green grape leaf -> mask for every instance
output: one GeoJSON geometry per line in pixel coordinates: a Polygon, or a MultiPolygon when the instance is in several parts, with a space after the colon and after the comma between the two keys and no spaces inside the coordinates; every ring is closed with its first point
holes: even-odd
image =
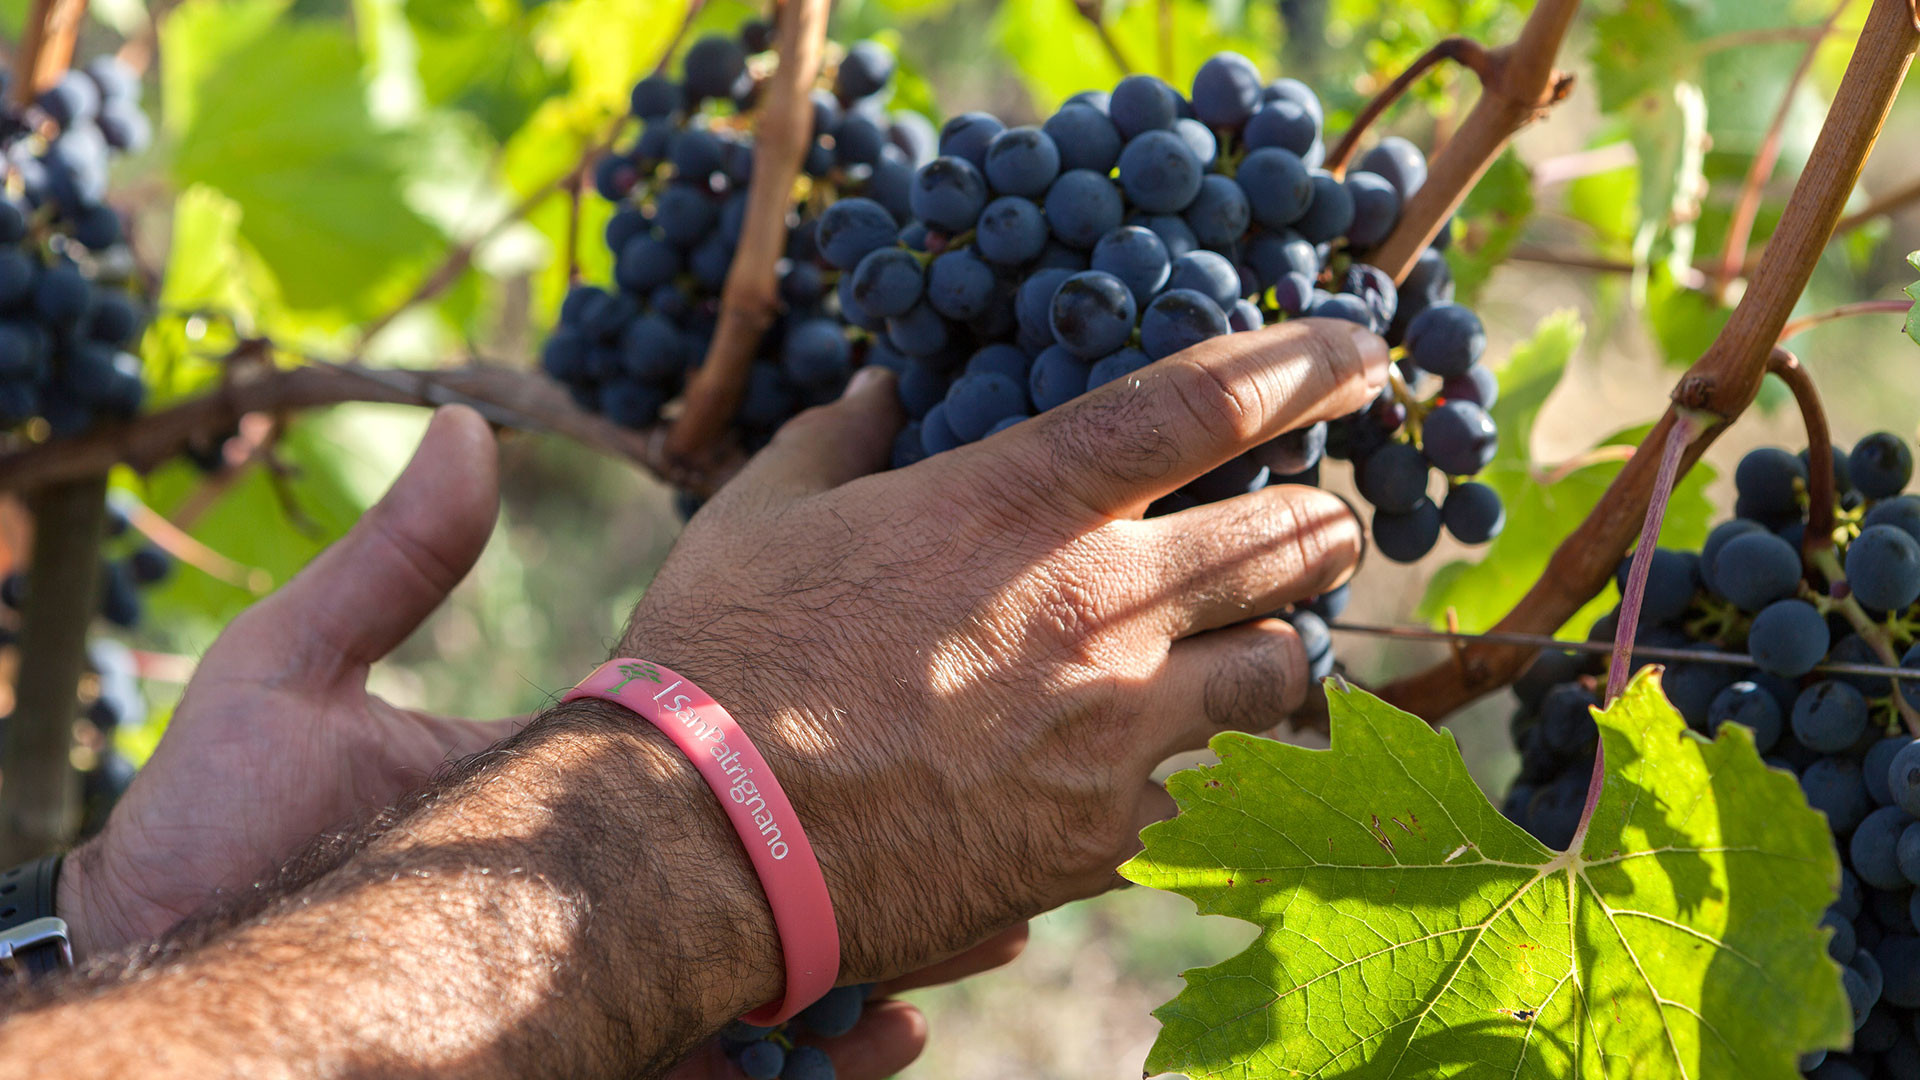
{"type": "Polygon", "coordinates": [[[1164,1025],[1147,1062],[1149,1072],[1181,1071],[1201,1080],[1216,1077],[1632,1077],[1636,1080],[1798,1080],[1798,1054],[1851,1040],[1850,1012],[1819,921],[1838,885],[1838,859],[1823,817],[1809,808],[1793,776],[1763,764],[1746,729],[1728,724],[1713,742],[1691,734],[1648,670],[1598,719],[1608,768],[1591,822],[1574,852],[1552,852],[1501,815],[1470,778],[1452,735],[1343,684],[1330,685],[1331,749],[1316,751],[1231,732],[1212,740],[1220,764],[1177,773],[1167,782],[1181,813],[1144,831],[1145,851],[1121,869],[1130,880],[1191,898],[1203,914],[1225,914],[1259,926],[1256,943],[1222,964],[1187,972],[1184,992],[1155,1013],[1164,1025]]]}
{"type": "MultiPolygon", "coordinates": [[[[1906,295],[1915,301],[1914,307],[1910,310],[1905,327],[1906,332],[1916,344],[1920,344],[1920,280],[1905,289],[1906,295]]],[[[1916,272],[1920,272],[1920,251],[1915,251],[1908,256],[1908,263],[1916,272]]]]}

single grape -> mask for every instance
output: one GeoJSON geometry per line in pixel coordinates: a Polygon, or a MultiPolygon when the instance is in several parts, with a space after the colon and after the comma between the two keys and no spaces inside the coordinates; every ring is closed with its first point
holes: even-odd
{"type": "Polygon", "coordinates": [[[1123,226],[1110,232],[1097,243],[1092,252],[1091,265],[1093,270],[1111,274],[1127,286],[1137,307],[1144,307],[1169,280],[1171,263],[1164,244],[1155,232],[1139,226],[1123,226]]]}
{"type": "Polygon", "coordinates": [[[1882,611],[1902,611],[1920,597],[1920,541],[1894,526],[1876,525],[1865,528],[1848,546],[1845,558],[1847,582],[1854,596],[1870,608],[1882,611]]]}
{"type": "Polygon", "coordinates": [[[1498,437],[1493,421],[1483,408],[1466,401],[1456,400],[1443,403],[1428,413],[1422,432],[1422,450],[1438,469],[1449,475],[1463,476],[1476,474],[1491,461],[1498,445],[1498,437]]]}
{"type": "Polygon", "coordinates": [[[1861,523],[1863,527],[1887,525],[1896,527],[1920,541],[1920,495],[1899,495],[1877,501],[1867,512],[1861,523]]]}
{"type": "Polygon", "coordinates": [[[734,1058],[736,1064],[750,1080],[778,1080],[786,1062],[786,1051],[778,1044],[765,1040],[757,1040],[742,1046],[734,1058]]]}
{"type": "Polygon", "coordinates": [[[1829,955],[1837,962],[1844,965],[1851,961],[1857,949],[1857,941],[1852,923],[1839,913],[1829,909],[1822,918],[1820,925],[1828,929],[1832,932],[1827,945],[1829,955]]]}
{"type": "MultiPolygon", "coordinates": [[[[1671,622],[1683,615],[1691,604],[1700,583],[1699,558],[1692,553],[1666,548],[1656,548],[1652,555],[1641,612],[1641,619],[1654,624],[1671,622]]],[[[1624,596],[1634,555],[1628,554],[1617,566],[1614,579],[1619,592],[1624,596]]]]}
{"type": "Polygon", "coordinates": [[[1131,292],[1124,282],[1112,275],[1095,270],[1073,275],[1062,282],[1052,299],[1049,323],[1058,342],[1079,357],[1090,360],[1110,353],[1126,343],[1131,334],[1137,309],[1131,292]]]}
{"type": "Polygon", "coordinates": [[[1401,207],[1400,197],[1394,186],[1384,178],[1367,171],[1351,171],[1344,181],[1354,206],[1353,224],[1346,231],[1350,244],[1357,249],[1369,249],[1384,241],[1397,221],[1401,207]]]}
{"type": "Polygon", "coordinates": [[[951,339],[948,323],[935,309],[923,302],[901,315],[886,319],[885,326],[889,341],[894,348],[905,355],[917,357],[932,357],[946,349],[951,339]]]}
{"type": "Polygon", "coordinates": [[[1447,531],[1462,543],[1473,545],[1487,543],[1501,532],[1505,523],[1505,508],[1497,492],[1487,485],[1469,481],[1451,487],[1442,507],[1442,519],[1447,531]]]}
{"type": "Polygon", "coordinates": [[[1899,807],[1882,807],[1869,812],[1853,832],[1847,847],[1851,868],[1861,881],[1878,889],[1904,889],[1910,884],[1900,870],[1896,849],[1900,837],[1914,819],[1899,807]]]}
{"type": "Polygon", "coordinates": [[[1276,477],[1295,476],[1313,468],[1323,457],[1327,439],[1327,423],[1320,422],[1287,432],[1252,450],[1249,456],[1259,464],[1269,468],[1276,477]]]}
{"type": "Polygon", "coordinates": [[[1764,447],[1750,451],[1736,466],[1735,483],[1742,509],[1741,516],[1791,520],[1800,516],[1799,495],[1808,480],[1806,466],[1794,455],[1778,448],[1764,447]]]}
{"type": "Polygon", "coordinates": [[[1338,319],[1371,329],[1385,329],[1379,326],[1375,314],[1361,298],[1346,294],[1323,294],[1318,296],[1305,313],[1312,317],[1338,319]]]}
{"type": "Polygon", "coordinates": [[[1468,369],[1466,374],[1444,380],[1439,397],[1446,399],[1471,401],[1489,410],[1497,403],[1499,394],[1499,384],[1496,376],[1484,366],[1476,364],[1468,369]]]}
{"type": "Polygon", "coordinates": [[[1038,205],[1029,199],[1012,196],[1002,196],[987,204],[977,221],[975,246],[981,256],[991,262],[1005,266],[1018,266],[1038,257],[1046,245],[1049,234],[1047,223],[1038,205]]]}
{"type": "Polygon", "coordinates": [[[1328,243],[1345,234],[1354,222],[1355,208],[1352,196],[1345,184],[1323,171],[1315,170],[1311,175],[1312,195],[1305,212],[1292,227],[1309,241],[1316,244],[1328,243]]]}
{"type": "Polygon", "coordinates": [[[1848,750],[1867,732],[1869,711],[1865,698],[1850,685],[1834,680],[1822,680],[1803,690],[1794,703],[1791,718],[1791,728],[1796,739],[1810,749],[1831,754],[1848,750]]]}
{"type": "Polygon", "coordinates": [[[979,169],[984,167],[987,148],[993,138],[1005,129],[1001,121],[989,114],[982,112],[971,112],[950,118],[940,131],[937,149],[939,155],[963,158],[979,169]]]}
{"type": "Polygon", "coordinates": [[[1355,479],[1359,493],[1377,508],[1388,513],[1407,514],[1425,499],[1430,469],[1427,461],[1411,443],[1390,441],[1356,463],[1355,479]]]}
{"type": "Polygon", "coordinates": [[[1110,172],[1117,163],[1123,143],[1120,133],[1105,113],[1089,105],[1070,102],[1045,121],[1041,130],[1051,137],[1057,148],[1060,168],[1064,170],[1085,169],[1104,175],[1110,172]]]}
{"type": "Polygon", "coordinates": [[[1062,174],[1048,190],[1044,203],[1045,215],[1054,237],[1069,247],[1089,250],[1107,233],[1121,224],[1125,209],[1120,191],[1107,176],[1087,170],[1072,170],[1062,174]]]}
{"type": "Polygon", "coordinates": [[[1241,163],[1235,177],[1247,200],[1253,220],[1270,229],[1284,229],[1295,224],[1306,214],[1314,196],[1314,177],[1297,155],[1288,150],[1279,148],[1261,148],[1250,152],[1241,163]]]}
{"type": "Polygon", "coordinates": [[[952,428],[946,417],[946,406],[944,401],[931,408],[921,420],[921,435],[924,452],[929,456],[953,449],[964,444],[952,428]]]}
{"type": "Polygon", "coordinates": [[[779,1080],[835,1080],[836,1075],[832,1059],[823,1051],[816,1047],[803,1045],[794,1047],[787,1055],[786,1062],[779,1080]]]}
{"type": "Polygon", "coordinates": [[[1915,742],[1901,748],[1893,757],[1887,768],[1887,786],[1891,803],[1909,814],[1916,808],[1920,808],[1920,742],[1915,742]]]}
{"type": "Polygon", "coordinates": [[[810,318],[793,325],[786,335],[781,360],[782,371],[795,383],[805,387],[838,387],[850,374],[850,347],[842,328],[834,320],[823,318],[810,318]]]}
{"type": "MultiPolygon", "coordinates": [[[[897,381],[897,393],[903,409],[910,418],[916,420],[923,418],[930,409],[944,400],[949,384],[947,376],[923,360],[913,359],[906,363],[897,381]]],[[[869,364],[875,362],[870,353],[869,364]]]]}
{"type": "Polygon", "coordinates": [[[890,213],[876,201],[860,197],[840,199],[828,207],[819,217],[817,235],[820,252],[830,264],[842,270],[853,271],[866,255],[877,249],[895,245],[899,229],[890,213]]]}
{"type": "Polygon", "coordinates": [[[911,205],[914,215],[931,226],[955,233],[972,228],[988,200],[987,184],[978,169],[966,159],[952,156],[942,156],[922,167],[916,175],[911,197],[911,205]]]}
{"type": "Polygon", "coordinates": [[[1257,232],[1247,246],[1247,261],[1253,267],[1260,282],[1269,287],[1276,287],[1288,274],[1299,274],[1306,279],[1310,297],[1313,281],[1319,270],[1319,256],[1313,245],[1290,230],[1282,232],[1257,232]]]}
{"type": "Polygon", "coordinates": [[[1194,153],[1178,135],[1168,131],[1149,131],[1130,140],[1122,151],[1119,162],[1119,179],[1128,199],[1136,207],[1154,213],[1177,213],[1185,210],[1198,194],[1202,183],[1203,167],[1194,153]]]}
{"type": "Polygon", "coordinates": [[[1876,432],[1861,439],[1847,456],[1848,472],[1855,488],[1868,499],[1882,499],[1898,495],[1912,478],[1913,458],[1911,449],[1900,436],[1887,432],[1876,432]]]}
{"type": "Polygon", "coordinates": [[[1154,299],[1140,319],[1140,341],[1142,351],[1152,359],[1160,359],[1209,339],[1229,332],[1225,313],[1212,300],[1192,289],[1167,290],[1154,299]]]}
{"type": "Polygon", "coordinates": [[[1305,155],[1314,144],[1320,133],[1317,121],[1296,103],[1282,101],[1269,103],[1256,110],[1246,123],[1242,135],[1245,145],[1251,150],[1273,147],[1287,150],[1297,155],[1305,155]]]}
{"type": "Polygon", "coordinates": [[[1223,309],[1231,308],[1239,299],[1240,278],[1232,263],[1224,256],[1209,250],[1188,252],[1174,261],[1164,284],[1169,290],[1184,289],[1201,293],[1223,309]]]}
{"type": "Polygon", "coordinates": [[[893,78],[896,62],[893,54],[885,45],[866,39],[851,46],[843,58],[835,75],[835,92],[844,100],[852,100],[871,96],[886,88],[893,78]]]}
{"type": "Polygon", "coordinates": [[[746,70],[746,56],[740,44],[730,37],[715,34],[702,37],[689,48],[683,59],[683,74],[687,93],[696,98],[726,97],[746,70]]]}
{"type": "Polygon", "coordinates": [[[1372,148],[1358,158],[1354,168],[1381,176],[1391,184],[1402,201],[1410,197],[1424,184],[1427,174],[1427,164],[1425,156],[1420,149],[1407,139],[1396,135],[1388,135],[1372,148]]]}
{"type": "Polygon", "coordinates": [[[1451,303],[1431,305],[1408,325],[1405,344],[1410,357],[1421,369],[1446,378],[1464,375],[1477,363],[1486,348],[1486,337],[1480,319],[1467,307],[1451,303]]]}
{"type": "Polygon", "coordinates": [[[1715,695],[1708,709],[1707,731],[1717,736],[1721,725],[1729,722],[1741,724],[1751,730],[1756,750],[1762,754],[1772,748],[1784,730],[1785,720],[1780,703],[1772,694],[1753,681],[1743,680],[1730,685],[1715,695]]]}
{"type": "Polygon", "coordinates": [[[1183,215],[1199,244],[1216,251],[1231,251],[1246,232],[1251,220],[1251,207],[1244,190],[1237,182],[1219,174],[1208,174],[1203,177],[1199,191],[1183,215]]]}
{"type": "Polygon", "coordinates": [[[1218,141],[1207,127],[1194,119],[1183,117],[1176,121],[1172,130],[1186,145],[1204,170],[1212,166],[1218,157],[1218,141]]]}
{"type": "MultiPolygon", "coordinates": [[[[941,316],[963,322],[976,319],[985,314],[998,298],[997,290],[998,280],[992,266],[969,250],[961,249],[946,252],[935,258],[928,267],[926,275],[925,303],[941,316]]],[[[914,258],[911,254],[903,252],[909,260],[914,258]]]]}
{"type": "Polygon", "coordinates": [[[1149,131],[1171,129],[1179,115],[1178,96],[1165,82],[1151,75],[1130,75],[1122,79],[1111,94],[1107,112],[1123,139],[1131,140],[1149,131]]]}
{"type": "Polygon", "coordinates": [[[1757,615],[1749,632],[1748,649],[1755,662],[1762,670],[1781,676],[1796,677],[1811,671],[1826,654],[1831,639],[1826,622],[1813,605],[1798,599],[1775,601],[1757,615]]]}
{"type": "Polygon", "coordinates": [[[1716,592],[1745,611],[1756,612],[1777,600],[1792,596],[1800,583],[1802,571],[1799,553],[1784,540],[1763,531],[1752,531],[1735,535],[1721,544],[1711,563],[1711,579],[1716,592]]]}
{"type": "Polygon", "coordinates": [[[1864,780],[1860,763],[1852,757],[1826,756],[1814,761],[1802,773],[1800,783],[1810,806],[1826,815],[1830,829],[1838,835],[1846,835],[1856,828],[1873,808],[1864,780]]]}
{"type": "Polygon", "coordinates": [[[1236,130],[1249,119],[1259,102],[1262,84],[1258,69],[1243,55],[1231,52],[1216,53],[1203,63],[1194,78],[1192,98],[1193,107],[1198,120],[1211,127],[1236,130]]]}
{"type": "Polygon", "coordinates": [[[1416,562],[1430,552],[1437,542],[1442,526],[1440,509],[1423,496],[1408,513],[1394,513],[1381,509],[1376,511],[1372,523],[1372,534],[1378,550],[1390,560],[1405,563],[1416,562]]]}
{"type": "Polygon", "coordinates": [[[867,996],[867,988],[864,984],[835,987],[813,1004],[801,1010],[794,1019],[813,1033],[826,1038],[836,1038],[853,1030],[862,1014],[867,996]]]}
{"type": "Polygon", "coordinates": [[[983,172],[990,186],[997,194],[1034,197],[1043,195],[1060,173],[1062,162],[1061,154],[1053,139],[1038,127],[1016,127],[998,133],[988,144],[983,172]]]}
{"type": "Polygon", "coordinates": [[[1089,370],[1086,385],[1089,391],[1107,383],[1123,378],[1150,365],[1153,360],[1140,350],[1128,347],[1121,349],[1093,363],[1089,370]]]}
{"type": "Polygon", "coordinates": [[[1044,335],[1048,344],[1052,344],[1051,313],[1052,301],[1060,285],[1075,274],[1067,269],[1046,269],[1035,272],[1022,283],[1016,294],[1015,303],[1017,321],[1023,329],[1044,335]]]}
{"type": "Polygon", "coordinates": [[[835,132],[834,154],[836,163],[842,167],[873,166],[879,162],[888,145],[885,129],[885,118],[862,108],[849,112],[835,132]]]}
{"type": "Polygon", "coordinates": [[[1245,332],[1260,329],[1265,325],[1265,318],[1258,305],[1247,299],[1236,299],[1227,312],[1230,329],[1235,332],[1245,332]]]}
{"type": "Polygon", "coordinates": [[[962,376],[953,383],[945,400],[945,418],[956,436],[963,442],[977,441],[993,426],[1009,416],[1026,416],[1028,407],[1026,392],[1020,383],[1004,374],[987,373],[962,376]]]}
{"type": "Polygon", "coordinates": [[[1090,365],[1062,346],[1055,345],[1049,347],[1034,359],[1028,377],[1027,385],[1035,410],[1043,411],[1060,406],[1078,396],[1087,389],[1090,365]]]}

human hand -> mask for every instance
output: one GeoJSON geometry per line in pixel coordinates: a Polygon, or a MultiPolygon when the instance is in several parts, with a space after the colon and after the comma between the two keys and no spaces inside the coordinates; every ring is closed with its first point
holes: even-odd
{"type": "Polygon", "coordinates": [[[1343,322],[1302,320],[1209,341],[982,442],[879,476],[899,419],[889,375],[864,374],[840,401],[800,416],[695,518],[638,606],[618,652],[661,662],[697,682],[731,711],[758,743],[807,824],[840,919],[844,979],[886,978],[958,950],[1026,917],[1109,886],[1144,825],[1171,813],[1171,801],[1148,777],[1155,764],[1226,729],[1265,729],[1301,704],[1308,684],[1306,656],[1289,626],[1257,616],[1335,586],[1350,573],[1362,550],[1362,529],[1342,501],[1313,487],[1283,486],[1142,521],[1149,502],[1282,432],[1361,408],[1386,381],[1386,344],[1343,322]]]}
{"type": "Polygon", "coordinates": [[[69,856],[61,874],[57,910],[69,921],[77,950],[85,955],[154,939],[216,895],[259,880],[315,835],[393,801],[426,782],[444,762],[482,750],[509,732],[512,724],[441,717],[392,705],[366,691],[368,667],[401,643],[465,577],[491,535],[499,506],[495,438],[479,415],[462,407],[437,412],[416,454],[384,498],[343,537],[284,587],[240,615],[216,641],[194,673],[164,737],[97,837],[69,856]]]}

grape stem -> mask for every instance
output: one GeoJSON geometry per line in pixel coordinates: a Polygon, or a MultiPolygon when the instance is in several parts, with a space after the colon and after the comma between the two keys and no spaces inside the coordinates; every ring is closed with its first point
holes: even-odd
{"type": "MultiPolygon", "coordinates": [[[[1841,612],[1858,635],[1866,640],[1887,667],[1900,668],[1899,659],[1884,628],[1873,620],[1856,598],[1845,595],[1834,600],[1831,605],[1841,612]]],[[[1836,551],[1829,547],[1814,555],[1813,563],[1833,586],[1845,583],[1844,569],[1836,551]]],[[[1916,710],[1900,687],[1895,685],[1892,699],[1909,733],[1920,737],[1920,710],[1916,710]]]]}
{"type": "Polygon", "coordinates": [[[1122,76],[1130,75],[1135,71],[1105,22],[1103,0],[1070,0],[1077,13],[1089,23],[1122,76]]]}
{"type": "Polygon", "coordinates": [[[1580,5],[1579,0],[1538,0],[1517,40],[1488,52],[1489,75],[1482,77],[1482,93],[1457,130],[1431,159],[1426,182],[1407,201],[1392,233],[1370,257],[1373,263],[1398,281],[1404,280],[1418,258],[1515,133],[1565,98],[1572,88],[1573,76],[1554,67],[1554,60],[1580,5]]]}
{"type": "Polygon", "coordinates": [[[1708,293],[1716,303],[1724,303],[1729,287],[1742,271],[1765,184],[1777,164],[1785,126],[1799,89],[1808,74],[1822,44],[1832,32],[1851,0],[1839,0],[1808,43],[1797,66],[1788,79],[1768,129],[1751,162],[1732,210],[1728,231],[1717,264],[1709,275],[1708,293]]]}
{"type": "Polygon", "coordinates": [[[1492,56],[1483,44],[1470,38],[1457,36],[1442,40],[1425,51],[1368,102],[1328,157],[1325,168],[1336,177],[1343,176],[1362,137],[1386,110],[1426,73],[1443,61],[1452,60],[1475,72],[1484,84],[1492,82],[1497,76],[1492,56]]]}
{"type": "Polygon", "coordinates": [[[1808,518],[1802,541],[1802,559],[1809,568],[1813,567],[1818,553],[1833,546],[1835,494],[1834,487],[1833,452],[1829,423],[1816,388],[1809,373],[1790,350],[1776,345],[1769,357],[1768,370],[1789,386],[1801,415],[1807,436],[1808,454],[1808,518]]]}
{"type": "MultiPolygon", "coordinates": [[[[1807,163],[1740,301],[1717,339],[1674,387],[1672,405],[1641,446],[1662,446],[1682,409],[1700,410],[1720,418],[1690,444],[1684,464],[1690,466],[1729,422],[1741,414],[1757,394],[1771,351],[1824,249],[1884,123],[1920,41],[1911,0],[1874,0],[1835,100],[1807,163]]],[[[1605,586],[1645,510],[1657,469],[1657,454],[1643,453],[1630,458],[1586,519],[1557,548],[1540,578],[1494,629],[1551,634],[1605,586]]],[[[1534,649],[1479,644],[1465,649],[1462,656],[1398,679],[1380,690],[1386,700],[1436,720],[1516,679],[1534,656],[1534,649]]]]}
{"type": "Polygon", "coordinates": [[[666,448],[671,457],[691,462],[702,458],[723,434],[743,394],[754,355],[779,312],[778,264],[785,252],[794,184],[813,136],[810,93],[823,64],[830,0],[785,0],[777,26],[778,68],[765,82],[756,122],[756,141],[743,230],[722,291],[718,325],[703,363],[689,382],[682,411],[667,435],[666,448]]]}
{"type": "Polygon", "coordinates": [[[1850,303],[1802,317],[1789,322],[1781,329],[1780,340],[1785,341],[1815,326],[1840,319],[1873,314],[1888,314],[1905,315],[1913,309],[1914,302],[1910,300],[1870,300],[1850,303]]]}
{"type": "Polygon", "coordinates": [[[1687,449],[1712,420],[1684,410],[1668,432],[1650,500],[1643,521],[1638,545],[1631,562],[1624,595],[1620,606],[1605,698],[1609,704],[1624,691],[1632,671],[1633,647],[1651,565],[1665,513],[1687,449]]]}

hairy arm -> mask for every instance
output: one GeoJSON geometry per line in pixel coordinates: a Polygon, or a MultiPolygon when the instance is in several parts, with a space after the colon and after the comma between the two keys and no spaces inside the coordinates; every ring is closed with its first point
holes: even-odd
{"type": "Polygon", "coordinates": [[[779,994],[781,979],[776,937],[756,881],[712,794],[677,750],[652,729],[601,705],[566,705],[353,836],[336,838],[238,908],[197,921],[131,961],[101,966],[10,1011],[0,1028],[0,1072],[78,1077],[332,1077],[336,1076],[585,1077],[655,1075],[730,1019],[779,994]]]}

